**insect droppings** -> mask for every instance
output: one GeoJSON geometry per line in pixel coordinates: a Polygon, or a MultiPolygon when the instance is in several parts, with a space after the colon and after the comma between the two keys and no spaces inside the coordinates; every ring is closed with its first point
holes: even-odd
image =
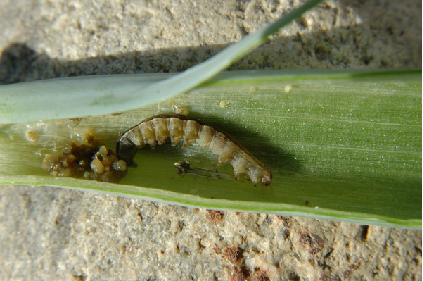
{"type": "Polygon", "coordinates": [[[117,182],[125,176],[127,172],[127,165],[124,160],[119,159],[112,150],[101,144],[99,140],[94,137],[92,130],[87,130],[84,134],[83,140],[87,143],[85,144],[78,142],[71,142],[64,147],[63,150],[62,155],[50,154],[46,154],[43,160],[41,167],[55,177],[81,177],[88,179],[106,182],[117,182]]]}
{"type": "Polygon", "coordinates": [[[182,138],[184,139],[183,148],[185,148],[196,141],[202,147],[210,148],[212,153],[218,155],[218,165],[230,162],[234,169],[235,178],[242,174],[246,174],[251,181],[255,184],[259,182],[266,186],[270,185],[272,179],[272,175],[269,169],[246,150],[239,145],[226,135],[207,125],[180,115],[158,115],[144,120],[139,124],[129,129],[121,135],[117,143],[117,147],[116,152],[119,158],[125,160],[129,165],[134,164],[133,159],[138,149],[142,148],[148,144],[153,148],[158,144],[164,144],[169,137],[171,140],[172,146],[176,146],[182,138]]]}

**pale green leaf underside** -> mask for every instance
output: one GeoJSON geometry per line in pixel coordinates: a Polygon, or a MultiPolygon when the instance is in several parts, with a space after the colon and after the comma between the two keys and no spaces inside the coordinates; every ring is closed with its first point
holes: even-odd
{"type": "MultiPolygon", "coordinates": [[[[127,177],[118,185],[65,178],[52,178],[39,168],[42,157],[35,154],[42,146],[38,143],[32,144],[22,138],[27,128],[39,132],[40,142],[48,144],[40,153],[49,153],[49,143],[64,143],[68,141],[69,131],[79,131],[88,127],[95,127],[100,138],[113,148],[119,133],[152,115],[172,112],[171,104],[167,101],[120,115],[106,116],[96,116],[85,118],[77,125],[70,123],[60,126],[46,122],[26,126],[20,125],[3,126],[0,133],[0,184],[24,184],[47,185],[94,190],[185,205],[224,209],[265,212],[312,217],[322,217],[367,223],[413,227],[421,227],[421,135],[421,72],[399,75],[356,75],[345,78],[350,73],[326,74],[314,75],[303,73],[289,79],[277,72],[264,74],[259,72],[248,80],[248,71],[235,77],[221,79],[206,86],[176,97],[171,101],[177,105],[190,108],[190,115],[229,133],[273,171],[274,179],[270,187],[255,186],[246,181],[225,180],[188,175],[178,177],[172,163],[179,160],[189,160],[193,166],[214,169],[217,159],[206,150],[193,146],[185,150],[164,145],[153,151],[147,148],[139,152],[135,160],[139,164],[136,169],[131,168],[127,177]]],[[[218,168],[221,173],[232,175],[232,169],[229,165],[218,168]]]]}

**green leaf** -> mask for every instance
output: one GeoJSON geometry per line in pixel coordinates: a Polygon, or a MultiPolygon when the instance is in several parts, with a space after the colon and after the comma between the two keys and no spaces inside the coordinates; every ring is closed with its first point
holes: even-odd
{"type": "Polygon", "coordinates": [[[44,121],[31,124],[3,125],[0,131],[0,184],[22,184],[49,185],[75,189],[91,190],[177,204],[212,208],[336,219],[369,224],[377,224],[421,228],[421,173],[422,167],[421,86],[421,71],[367,73],[337,72],[303,72],[286,76],[284,72],[243,72],[223,74],[212,82],[190,92],[159,103],[120,115],[94,116],[77,120],[44,121]],[[164,145],[152,150],[147,148],[138,152],[136,159],[137,168],[130,168],[128,175],[121,181],[121,185],[65,178],[53,178],[40,168],[43,153],[50,153],[55,144],[59,147],[69,141],[69,134],[76,140],[86,128],[95,128],[100,139],[110,147],[114,147],[119,133],[155,114],[173,113],[174,106],[183,106],[190,110],[189,115],[229,133],[271,169],[275,177],[270,187],[254,186],[249,181],[236,181],[230,178],[233,173],[231,165],[219,166],[219,178],[210,171],[210,176],[177,175],[173,162],[187,159],[194,167],[214,170],[218,159],[207,150],[194,145],[185,150],[164,145]],[[24,139],[27,131],[36,133],[38,140],[32,143],[24,139]]]}
{"type": "Polygon", "coordinates": [[[206,62],[177,75],[156,74],[82,77],[30,82],[0,87],[0,123],[17,123],[0,126],[0,184],[18,184],[47,185],[115,194],[171,203],[212,208],[336,219],[367,224],[377,224],[417,228],[421,226],[421,71],[386,71],[286,72],[281,71],[233,72],[224,73],[212,80],[208,79],[263,42],[271,34],[318,3],[318,0],[311,0],[274,23],[240,41],[206,62]],[[185,150],[163,146],[153,151],[147,149],[139,152],[135,160],[139,167],[130,170],[120,184],[103,183],[71,178],[53,178],[40,168],[44,154],[59,151],[69,141],[80,140],[85,130],[95,128],[97,137],[110,147],[114,147],[120,132],[155,114],[173,113],[182,107],[190,111],[190,115],[230,133],[273,171],[274,177],[271,187],[254,186],[246,180],[236,181],[231,177],[232,167],[223,165],[216,173],[216,157],[195,145],[185,150]],[[181,160],[189,161],[198,175],[177,175],[173,163],[181,160]],[[35,120],[89,116],[76,119],[66,119],[17,124],[35,120]],[[202,87],[187,94],[175,95],[193,88],[204,82],[202,87]],[[142,108],[122,114],[100,115],[138,108],[142,108]],[[159,101],[173,96],[173,100],[159,101]]]}

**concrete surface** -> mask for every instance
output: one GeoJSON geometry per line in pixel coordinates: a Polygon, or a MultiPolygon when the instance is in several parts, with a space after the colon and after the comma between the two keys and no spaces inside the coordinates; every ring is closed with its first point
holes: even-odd
{"type": "MultiPolygon", "coordinates": [[[[422,280],[421,261],[421,231],[397,229],[272,215],[209,211],[96,194],[45,187],[1,186],[0,194],[0,280],[310,280],[422,280]]],[[[204,60],[297,5],[300,1],[274,1],[270,0],[234,1],[203,0],[199,1],[95,1],[29,1],[3,0],[0,4],[0,82],[5,83],[70,75],[148,72],[173,72],[183,70],[204,60]]],[[[334,68],[421,68],[421,2],[412,0],[398,1],[327,1],[283,30],[268,43],[234,65],[230,69],[334,68]]]]}

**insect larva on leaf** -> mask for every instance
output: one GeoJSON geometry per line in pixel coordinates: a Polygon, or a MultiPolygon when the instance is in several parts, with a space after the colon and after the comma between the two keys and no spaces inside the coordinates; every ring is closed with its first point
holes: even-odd
{"type": "Polygon", "coordinates": [[[218,159],[219,165],[230,162],[234,169],[234,173],[236,177],[240,174],[246,174],[253,183],[261,182],[265,186],[270,185],[272,178],[271,172],[258,160],[246,150],[238,145],[226,135],[207,125],[201,124],[195,120],[189,119],[184,116],[178,115],[158,115],[144,120],[139,124],[131,128],[122,134],[117,143],[117,154],[119,158],[125,160],[129,165],[134,164],[133,159],[138,149],[143,147],[148,144],[153,148],[158,144],[164,144],[170,136],[172,147],[177,145],[182,138],[184,140],[183,149],[196,141],[202,147],[210,148],[213,154],[218,155],[218,159]]]}

